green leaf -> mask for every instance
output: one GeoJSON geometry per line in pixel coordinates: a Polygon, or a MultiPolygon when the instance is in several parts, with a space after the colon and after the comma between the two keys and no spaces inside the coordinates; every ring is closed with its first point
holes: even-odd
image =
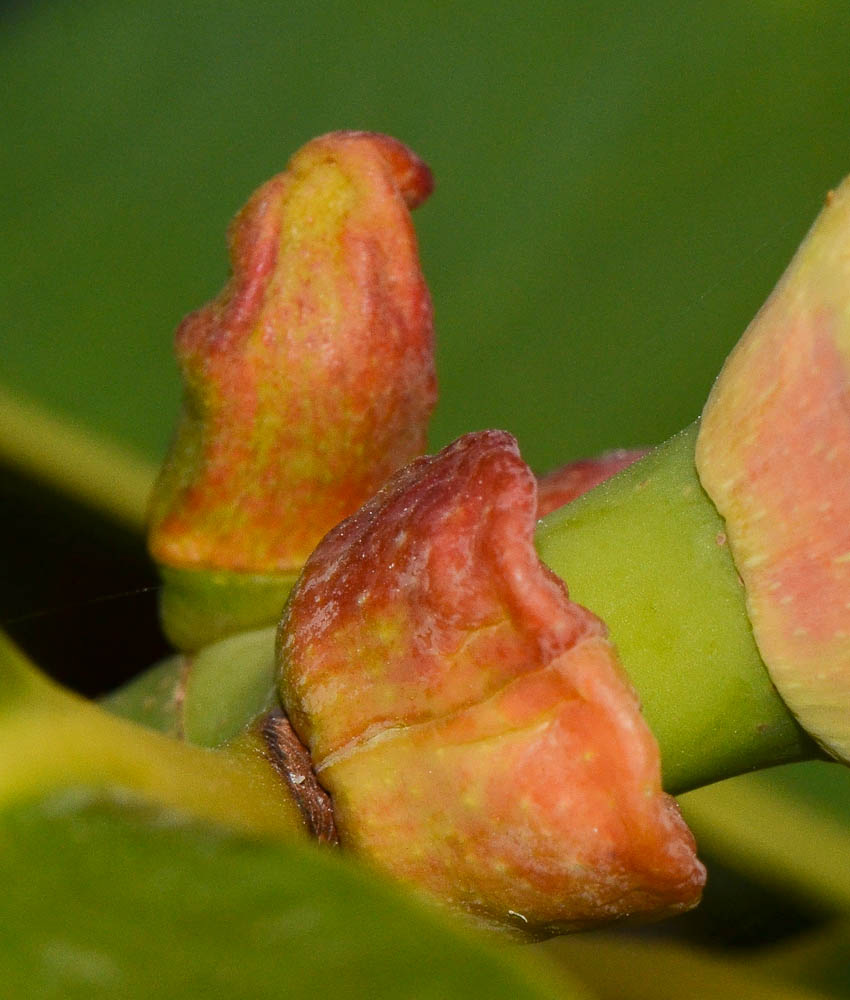
{"type": "Polygon", "coordinates": [[[0,633],[0,879],[5,888],[0,906],[0,962],[4,997],[211,996],[237,997],[310,996],[335,984],[347,996],[475,996],[480,983],[492,997],[588,996],[549,977],[534,965],[485,944],[447,914],[439,914],[333,852],[320,849],[296,834],[302,828],[276,775],[260,754],[195,748],[118,719],[49,683],[0,633]]]}
{"type": "Polygon", "coordinates": [[[12,1000],[75,1000],[210,997],[253,1000],[326,996],[349,1000],[406,997],[428,1000],[486,997],[490,1000],[567,1000],[591,996],[568,978],[560,979],[515,947],[498,948],[455,926],[443,916],[333,854],[302,846],[256,842],[214,828],[187,824],[178,816],[125,805],[82,791],[69,791],[5,809],[0,815],[0,927],[0,961],[4,995],[12,1000]]]}

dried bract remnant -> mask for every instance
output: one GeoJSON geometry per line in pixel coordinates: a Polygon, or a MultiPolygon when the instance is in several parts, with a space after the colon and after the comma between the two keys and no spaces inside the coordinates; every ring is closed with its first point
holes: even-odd
{"type": "Polygon", "coordinates": [[[729,357],[705,406],[696,451],[697,467],[704,487],[726,522],[731,551],[744,584],[753,633],[775,686],[807,731],[835,756],[850,762],[850,179],[832,195],[777,287],[729,357]]]}
{"type": "Polygon", "coordinates": [[[336,132],[311,141],[294,156],[287,170],[262,186],[233,221],[229,234],[232,276],[219,297],[185,319],[176,335],[177,352],[185,388],[183,413],[174,444],[158,483],[152,505],[150,547],[156,561],[168,567],[253,573],[284,573],[298,570],[323,534],[366,501],[395,470],[424,450],[426,427],[436,396],[430,299],[420,269],[409,211],[429,195],[433,182],[427,166],[397,140],[370,132],[336,132]]]}
{"type": "Polygon", "coordinates": [[[310,558],[291,598],[279,632],[283,700],[292,723],[310,749],[320,782],[330,791],[341,841],[387,871],[492,924],[508,925],[539,935],[636,915],[668,914],[697,903],[705,875],[675,802],[661,790],[658,749],[598,618],[570,600],[562,582],[539,562],[532,543],[537,511],[535,480],[509,434],[493,431],[467,435],[434,457],[420,459],[401,471],[370,503],[328,535],[310,558]]]}
{"type": "Polygon", "coordinates": [[[538,479],[538,503],[537,516],[541,518],[602,483],[646,455],[648,449],[616,449],[604,453],[594,458],[574,461],[552,471],[538,479]]]}

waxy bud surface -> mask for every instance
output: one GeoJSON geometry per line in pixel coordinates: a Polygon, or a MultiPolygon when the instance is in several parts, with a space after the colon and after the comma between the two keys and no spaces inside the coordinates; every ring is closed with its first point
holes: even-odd
{"type": "Polygon", "coordinates": [[[542,934],[635,915],[669,913],[695,906],[705,877],[691,836],[673,800],[661,790],[658,750],[601,623],[590,611],[570,601],[563,583],[539,562],[532,542],[537,513],[536,482],[509,434],[491,431],[467,435],[434,457],[419,459],[400,472],[363,508],[329,534],[313,553],[293,591],[279,633],[283,700],[291,721],[310,751],[320,781],[331,793],[340,840],[380,867],[487,922],[542,934]]]}
{"type": "Polygon", "coordinates": [[[232,276],[218,297],[183,321],[176,334],[177,352],[185,388],[183,413],[172,450],[159,480],[152,505],[150,548],[156,560],[167,567],[277,574],[297,571],[325,532],[360,506],[396,469],[424,450],[426,425],[435,401],[431,304],[420,269],[409,210],[427,198],[433,183],[428,167],[396,139],[368,132],[337,132],[312,140],[293,157],[287,170],[261,187],[233,221],[229,234],[232,276]]]}

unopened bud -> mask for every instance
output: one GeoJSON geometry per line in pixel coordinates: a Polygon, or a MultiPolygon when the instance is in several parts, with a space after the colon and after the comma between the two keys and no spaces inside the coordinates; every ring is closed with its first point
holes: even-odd
{"type": "Polygon", "coordinates": [[[430,170],[408,148],[385,135],[341,131],[313,140],[292,158],[288,169],[259,188],[235,219],[228,234],[233,275],[217,298],[185,319],[177,331],[176,348],[184,384],[184,407],[173,446],[156,487],[151,508],[150,551],[164,571],[164,624],[175,644],[191,649],[233,631],[276,622],[290,586],[310,552],[328,530],[359,507],[398,468],[424,450],[427,423],[436,398],[431,305],[419,264],[409,209],[423,201],[433,188],[430,170]]]}
{"type": "Polygon", "coordinates": [[[328,535],[310,558],[289,602],[279,633],[283,701],[293,725],[311,752],[318,778],[331,794],[340,841],[400,879],[417,885],[485,921],[541,934],[637,915],[672,913],[696,905],[705,876],[690,834],[673,800],[661,790],[659,751],[600,619],[569,599],[565,586],[538,561],[532,540],[537,511],[535,480],[509,434],[491,431],[467,435],[435,457],[420,459],[401,471],[372,501],[328,535]]]}

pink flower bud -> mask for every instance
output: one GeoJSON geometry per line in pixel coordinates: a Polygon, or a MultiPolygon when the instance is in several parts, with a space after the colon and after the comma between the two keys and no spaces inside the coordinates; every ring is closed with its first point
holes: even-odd
{"type": "Polygon", "coordinates": [[[695,453],[701,483],[725,520],[731,551],[746,589],[747,606],[758,648],[780,695],[810,735],[835,756],[850,764],[850,177],[829,198],[780,281],[727,360],[705,407],[695,453]]]}

